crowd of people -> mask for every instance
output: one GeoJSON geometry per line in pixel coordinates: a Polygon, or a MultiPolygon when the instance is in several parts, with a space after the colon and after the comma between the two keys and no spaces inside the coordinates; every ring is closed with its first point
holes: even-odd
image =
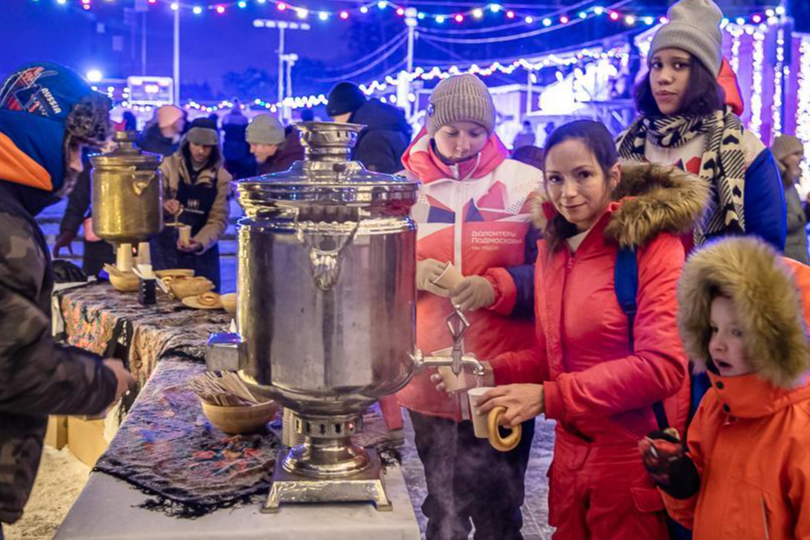
{"type": "MultiPolygon", "coordinates": [[[[699,539],[810,539],[810,346],[807,329],[810,305],[806,207],[796,189],[805,153],[799,138],[782,134],[769,149],[739,121],[742,106],[732,70],[722,57],[721,10],[710,0],[680,0],[651,41],[647,73],[634,93],[638,116],[615,140],[604,125],[587,119],[570,122],[552,130],[539,149],[529,124],[511,152],[495,133],[496,109],[486,84],[470,73],[441,80],[430,96],[425,125],[414,137],[401,110],[367,97],[354,83],[340,83],[330,92],[327,112],[333,121],[365,124],[352,156],[370,170],[419,180],[422,194],[411,215],[418,226],[416,276],[417,348],[439,352],[453,344],[443,319],[457,309],[470,321],[464,344],[486,367],[482,381],[469,371],[462,386],[450,373],[420,372],[399,393],[380,402],[391,433],[402,430],[402,406],[410,418],[429,490],[422,506],[430,540],[481,539],[522,539],[525,478],[537,416],[556,421],[553,461],[549,470],[548,521],[557,539],[699,539]],[[494,387],[478,401],[478,415],[503,407],[502,426],[523,429],[518,447],[504,452],[475,435],[463,392],[479,384],[494,387]],[[449,290],[436,283],[449,263],[465,277],[449,290]],[[630,302],[619,289],[630,277],[630,302]]],[[[53,253],[68,247],[91,212],[81,152],[109,141],[108,103],[71,70],[44,63],[15,72],[0,89],[0,222],[6,229],[0,247],[0,523],[19,519],[36,473],[47,414],[96,413],[121,396],[133,381],[120,363],[60,345],[51,339],[49,317],[53,272],[47,245],[33,218],[46,205],[77,186],[53,253]],[[56,103],[33,92],[24,103],[15,91],[34,80],[56,103]]],[[[138,138],[141,149],[163,155],[164,214],[192,227],[191,241],[180,243],[173,228],[152,240],[155,265],[193,268],[220,286],[218,241],[226,231],[231,179],[286,170],[305,155],[296,129],[265,113],[248,120],[238,107],[222,119],[200,118],[189,122],[182,108],[163,106],[138,138]]]]}

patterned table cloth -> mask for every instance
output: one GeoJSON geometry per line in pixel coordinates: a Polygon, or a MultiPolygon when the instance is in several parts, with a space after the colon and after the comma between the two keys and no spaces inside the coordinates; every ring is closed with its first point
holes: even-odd
{"type": "MultiPolygon", "coordinates": [[[[211,426],[202,413],[199,399],[188,387],[189,380],[204,371],[205,346],[210,333],[226,331],[231,318],[223,312],[191,309],[164,296],[153,306],[140,306],[136,295],[118,293],[107,284],[96,284],[60,293],[60,303],[68,343],[100,354],[106,350],[117,326],[125,325],[127,330],[123,336],[129,367],[143,388],[105,454],[99,459],[95,469],[126,481],[150,496],[142,506],[182,517],[198,517],[218,509],[265,498],[269,490],[275,458],[280,446],[280,421],[272,424],[266,433],[230,437],[211,426]]],[[[363,431],[355,436],[355,443],[376,448],[384,463],[397,462],[400,456],[392,445],[379,408],[375,405],[364,415],[363,431]]]]}

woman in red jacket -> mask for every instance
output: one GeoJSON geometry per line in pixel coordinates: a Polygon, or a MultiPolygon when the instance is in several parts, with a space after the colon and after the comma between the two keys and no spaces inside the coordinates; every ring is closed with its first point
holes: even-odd
{"type": "Polygon", "coordinates": [[[666,539],[667,533],[663,501],[646,474],[637,450],[637,441],[657,426],[652,404],[663,401],[671,425],[683,426],[688,408],[687,359],[678,336],[675,318],[677,281],[684,262],[684,249],[678,235],[690,228],[703,213],[709,194],[707,183],[677,169],[652,165],[620,166],[610,134],[602,124],[580,120],[557,129],[548,140],[544,166],[547,201],[537,204],[536,218],[544,232],[535,269],[536,348],[497,356],[490,364],[497,387],[481,398],[482,414],[499,405],[507,409],[501,422],[512,427],[541,414],[557,421],[554,460],[550,469],[549,519],[557,539],[666,539]],[[619,247],[636,249],[638,272],[637,312],[632,329],[615,296],[614,274],[619,247]]]}

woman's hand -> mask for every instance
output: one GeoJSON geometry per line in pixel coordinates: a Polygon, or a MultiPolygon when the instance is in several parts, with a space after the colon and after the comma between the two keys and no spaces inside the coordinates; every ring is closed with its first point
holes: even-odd
{"type": "Polygon", "coordinates": [[[194,253],[202,251],[203,245],[192,238],[186,243],[182,243],[179,239],[177,242],[177,249],[184,252],[190,253],[194,253]]]}
{"type": "Polygon", "coordinates": [[[513,384],[497,387],[480,397],[478,401],[478,414],[486,416],[493,408],[501,406],[506,408],[506,412],[501,417],[500,424],[510,428],[514,428],[524,422],[545,413],[544,394],[544,385],[532,384],[513,384]]]}
{"type": "Polygon", "coordinates": [[[164,212],[172,216],[179,214],[181,209],[181,203],[176,199],[169,199],[164,202],[163,205],[164,212]]]}

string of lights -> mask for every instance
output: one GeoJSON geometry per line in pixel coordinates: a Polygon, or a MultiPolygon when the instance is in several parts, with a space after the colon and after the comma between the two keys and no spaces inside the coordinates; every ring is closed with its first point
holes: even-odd
{"type": "MultiPolygon", "coordinates": [[[[422,31],[430,31],[449,22],[460,24],[470,21],[479,22],[486,20],[496,20],[499,24],[515,22],[515,26],[525,25],[563,26],[575,20],[589,18],[589,13],[598,16],[606,15],[611,21],[632,26],[640,23],[652,26],[666,17],[634,9],[624,9],[620,12],[615,9],[599,6],[584,8],[594,0],[584,0],[576,4],[550,12],[526,8],[516,9],[506,7],[499,3],[490,3],[453,12],[435,13],[414,9],[417,20],[435,23],[435,27],[421,27],[422,31]]],[[[376,0],[360,3],[355,7],[341,10],[315,9],[281,0],[233,0],[209,4],[190,3],[186,1],[168,0],[146,0],[146,7],[168,6],[171,10],[187,12],[199,17],[209,13],[224,15],[232,11],[246,9],[251,6],[273,7],[280,13],[287,13],[300,19],[314,18],[324,22],[335,20],[344,21],[367,15],[374,10],[404,19],[408,14],[408,7],[389,0],[376,0]]],[[[785,14],[784,8],[780,6],[750,13],[744,17],[738,17],[734,20],[739,24],[753,23],[758,24],[767,18],[785,14]]],[[[79,5],[87,11],[99,5],[115,3],[117,0],[29,0],[34,4],[54,3],[62,6],[79,5]]],[[[486,29],[472,29],[471,32],[496,31],[497,26],[486,29]]],[[[512,27],[508,23],[500,31],[512,27]]]]}
{"type": "MultiPolygon", "coordinates": [[[[800,139],[805,147],[810,147],[810,112],[810,36],[802,35],[799,50],[800,59],[799,60],[797,106],[796,116],[797,122],[795,136],[800,139]]],[[[810,178],[810,165],[808,165],[807,160],[803,160],[801,164],[803,178],[810,178]]]]}

